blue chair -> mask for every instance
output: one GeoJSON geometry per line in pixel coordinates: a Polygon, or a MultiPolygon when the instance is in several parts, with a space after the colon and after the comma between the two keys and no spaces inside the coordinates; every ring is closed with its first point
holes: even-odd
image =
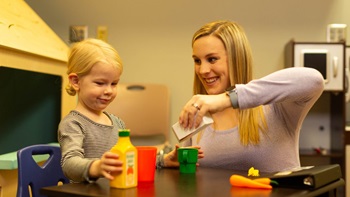
{"type": "Polygon", "coordinates": [[[19,150],[17,153],[18,167],[18,180],[17,197],[30,197],[29,186],[30,186],[32,197],[41,197],[40,193],[40,189],[43,187],[52,186],[56,185],[60,182],[64,183],[68,183],[69,181],[64,175],[60,164],[61,154],[60,147],[56,146],[42,144],[29,146],[19,150]],[[33,155],[47,155],[48,153],[49,157],[42,166],[39,166],[33,158],[33,155]]]}

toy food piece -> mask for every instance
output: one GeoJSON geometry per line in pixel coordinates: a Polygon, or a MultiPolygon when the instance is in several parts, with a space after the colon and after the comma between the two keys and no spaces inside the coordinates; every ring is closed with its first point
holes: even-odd
{"type": "MultiPolygon", "coordinates": [[[[270,184],[270,182],[267,182],[264,178],[264,183],[259,182],[245,177],[240,175],[232,175],[230,178],[230,183],[232,186],[241,187],[253,188],[262,189],[272,189],[272,187],[270,184]],[[269,184],[264,184],[267,183],[269,184]]],[[[266,179],[268,179],[267,177],[266,179]]]]}

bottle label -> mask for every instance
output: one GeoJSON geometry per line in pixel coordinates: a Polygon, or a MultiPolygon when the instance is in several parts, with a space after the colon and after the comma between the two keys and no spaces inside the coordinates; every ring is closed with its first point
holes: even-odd
{"type": "Polygon", "coordinates": [[[126,164],[125,162],[126,172],[126,177],[125,182],[126,180],[125,186],[134,185],[137,180],[136,177],[137,177],[135,156],[135,152],[134,151],[130,151],[125,154],[126,158],[125,159],[126,164]]]}

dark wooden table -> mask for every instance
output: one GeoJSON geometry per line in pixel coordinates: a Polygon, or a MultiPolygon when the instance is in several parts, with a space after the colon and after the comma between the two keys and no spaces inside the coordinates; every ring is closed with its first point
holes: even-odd
{"type": "Polygon", "coordinates": [[[62,196],[66,197],[89,196],[113,196],[134,197],[138,196],[149,197],[157,196],[166,197],[183,197],[188,196],[192,197],[199,196],[236,196],[243,196],[248,197],[252,196],[267,197],[283,196],[284,197],[292,196],[299,197],[318,196],[322,194],[325,196],[333,196],[337,190],[337,188],[344,186],[344,180],[342,179],[320,188],[316,190],[307,190],[287,188],[275,188],[271,190],[255,189],[232,187],[229,182],[229,179],[232,174],[241,174],[230,170],[203,168],[198,168],[196,174],[180,174],[178,169],[164,169],[156,170],[155,181],[154,183],[139,183],[137,187],[128,189],[120,189],[110,188],[108,180],[104,179],[100,179],[95,183],[66,184],[61,186],[46,187],[41,189],[41,194],[51,197],[57,197],[62,196]]]}

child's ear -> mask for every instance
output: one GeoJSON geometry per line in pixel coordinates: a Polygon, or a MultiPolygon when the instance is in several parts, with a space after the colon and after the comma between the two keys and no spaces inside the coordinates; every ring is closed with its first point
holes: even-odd
{"type": "Polygon", "coordinates": [[[76,73],[72,73],[68,75],[69,82],[71,85],[76,91],[79,90],[79,78],[77,74],[76,73]]]}

